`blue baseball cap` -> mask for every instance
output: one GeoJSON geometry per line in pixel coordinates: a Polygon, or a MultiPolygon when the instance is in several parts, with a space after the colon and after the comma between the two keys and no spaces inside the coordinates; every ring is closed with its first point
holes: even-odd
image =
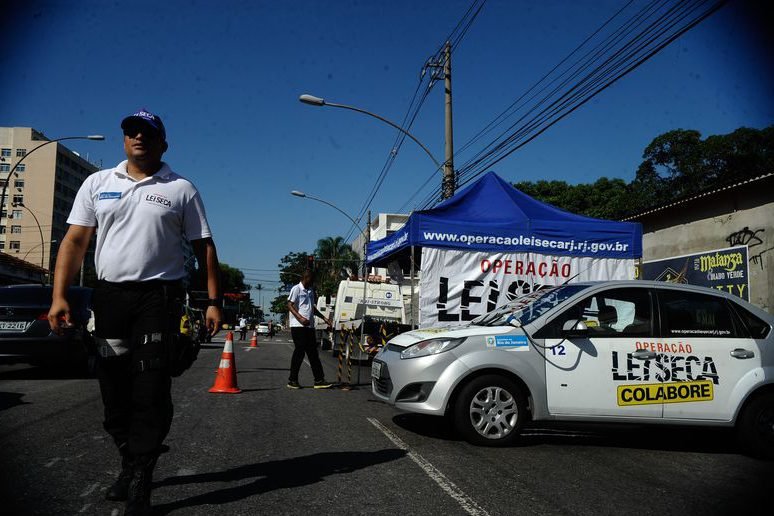
{"type": "Polygon", "coordinates": [[[121,128],[125,130],[130,122],[137,121],[147,124],[159,132],[163,140],[166,141],[166,133],[164,125],[160,117],[143,108],[132,114],[124,118],[121,123],[121,128]]]}

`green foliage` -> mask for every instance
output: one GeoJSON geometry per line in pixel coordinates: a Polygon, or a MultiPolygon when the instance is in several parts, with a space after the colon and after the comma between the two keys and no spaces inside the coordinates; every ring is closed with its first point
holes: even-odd
{"type": "Polygon", "coordinates": [[[244,281],[244,274],[241,270],[233,268],[224,263],[220,263],[221,281],[221,288],[223,292],[239,292],[247,290],[249,288],[244,281]]]}
{"type": "Polygon", "coordinates": [[[319,296],[332,296],[336,294],[339,282],[358,270],[360,257],[342,237],[326,237],[318,240],[315,256],[316,289],[319,296]]]}
{"type": "Polygon", "coordinates": [[[592,184],[569,185],[564,181],[519,182],[513,186],[535,198],[574,213],[605,219],[619,219],[711,188],[774,171],[774,126],[763,129],[740,128],[729,134],[710,136],[703,140],[699,131],[678,129],[657,136],[645,149],[634,180],[627,184],[622,180],[603,177],[592,184]]]}
{"type": "Polygon", "coordinates": [[[280,269],[280,279],[282,283],[281,290],[289,291],[291,287],[299,282],[304,271],[308,266],[309,253],[303,252],[290,252],[281,259],[278,266],[280,269]]]}
{"type": "Polygon", "coordinates": [[[304,271],[309,265],[309,256],[314,256],[315,287],[318,296],[331,296],[336,294],[340,280],[347,275],[346,269],[353,273],[357,272],[360,258],[350,245],[345,243],[343,237],[326,237],[318,240],[316,249],[313,255],[306,252],[290,252],[283,257],[279,264],[281,285],[280,290],[286,292],[278,296],[271,302],[271,311],[276,314],[287,314],[287,293],[293,286],[299,282],[304,271]]]}
{"type": "Polygon", "coordinates": [[[308,267],[309,254],[305,252],[290,252],[281,259],[279,264],[281,285],[279,288],[280,294],[273,299],[270,306],[269,311],[275,314],[280,315],[283,320],[287,315],[287,293],[293,286],[299,282],[304,270],[308,267]]]}
{"type": "Polygon", "coordinates": [[[269,310],[271,312],[278,315],[284,315],[288,313],[287,302],[288,298],[287,294],[280,294],[272,300],[269,310]]]}

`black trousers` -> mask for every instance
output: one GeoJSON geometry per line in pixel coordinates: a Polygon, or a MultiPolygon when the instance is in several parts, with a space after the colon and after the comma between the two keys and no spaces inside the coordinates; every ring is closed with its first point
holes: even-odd
{"type": "Polygon", "coordinates": [[[291,362],[289,381],[297,382],[300,368],[303,360],[305,354],[310,362],[315,382],[324,380],[324,373],[318,353],[314,329],[306,327],[291,327],[291,333],[294,344],[294,349],[291,362]]]}
{"type": "Polygon", "coordinates": [[[168,343],[172,332],[179,332],[179,327],[184,291],[177,283],[152,281],[133,283],[114,283],[100,282],[94,292],[93,301],[95,316],[95,336],[107,339],[121,339],[128,342],[129,352],[119,356],[99,357],[97,372],[104,408],[104,428],[113,438],[120,450],[134,456],[156,456],[169,431],[173,413],[171,394],[171,379],[168,368],[168,343]]]}

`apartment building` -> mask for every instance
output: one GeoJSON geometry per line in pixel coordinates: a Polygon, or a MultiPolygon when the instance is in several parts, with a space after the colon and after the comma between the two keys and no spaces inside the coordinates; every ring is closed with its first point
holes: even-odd
{"type": "MultiPolygon", "coordinates": [[[[87,176],[98,170],[98,166],[58,142],[45,145],[33,153],[30,152],[50,140],[42,133],[30,127],[0,127],[0,189],[6,185],[6,195],[0,211],[0,251],[45,269],[53,268],[53,257],[66,231],[66,221],[78,189],[87,176]]],[[[13,283],[12,279],[0,278],[0,282],[13,283]]]]}

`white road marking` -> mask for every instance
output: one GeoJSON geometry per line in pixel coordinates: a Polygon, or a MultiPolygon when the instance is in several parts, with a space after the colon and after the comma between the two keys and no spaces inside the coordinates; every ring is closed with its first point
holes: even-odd
{"type": "Polygon", "coordinates": [[[60,457],[56,457],[54,458],[44,465],[44,467],[49,468],[51,467],[62,459],[60,457]]]}
{"type": "Polygon", "coordinates": [[[196,474],[196,470],[192,469],[185,468],[181,468],[176,472],[176,476],[180,477],[185,476],[191,476],[195,474],[196,474]]]}
{"type": "Polygon", "coordinates": [[[80,495],[80,497],[85,497],[89,495],[98,487],[99,487],[99,483],[94,483],[84,490],[80,495]]]}
{"type": "Polygon", "coordinates": [[[79,513],[85,513],[89,508],[93,504],[89,503],[87,504],[85,504],[79,511],[79,513]]]}
{"type": "Polygon", "coordinates": [[[111,516],[119,516],[119,509],[116,508],[111,511],[111,516]]]}
{"type": "Polygon", "coordinates": [[[410,450],[409,446],[390,430],[374,418],[367,418],[367,420],[379,430],[391,441],[399,448],[407,452],[407,456],[413,461],[444,491],[453,499],[469,514],[475,516],[488,516],[487,512],[463,491],[427,460],[416,452],[410,450]]]}

